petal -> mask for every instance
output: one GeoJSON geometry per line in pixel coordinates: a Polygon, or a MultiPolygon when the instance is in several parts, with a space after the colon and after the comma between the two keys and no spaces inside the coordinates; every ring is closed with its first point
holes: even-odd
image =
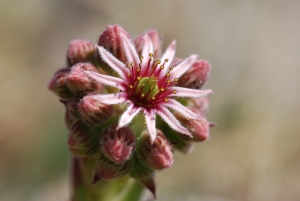
{"type": "Polygon", "coordinates": [[[171,112],[164,107],[160,105],[156,111],[158,114],[171,128],[180,133],[182,133],[191,137],[193,137],[192,136],[187,129],[180,124],[180,123],[174,116],[171,112]]]}
{"type": "Polygon", "coordinates": [[[196,114],[187,108],[177,101],[173,99],[169,99],[168,102],[163,102],[162,104],[167,107],[171,108],[176,111],[183,115],[184,116],[191,119],[202,119],[204,118],[197,114],[196,114]]]}
{"type": "Polygon", "coordinates": [[[136,68],[139,64],[139,58],[134,46],[128,38],[122,33],[120,35],[122,39],[123,48],[127,58],[128,63],[134,62],[133,63],[135,67],[136,65],[136,68]]]}
{"type": "Polygon", "coordinates": [[[156,132],[157,134],[155,124],[155,114],[153,110],[148,111],[150,112],[145,113],[145,117],[148,131],[150,135],[151,143],[153,143],[156,137],[156,132]]]}
{"type": "Polygon", "coordinates": [[[169,69],[169,67],[175,55],[176,49],[175,50],[176,43],[175,39],[168,47],[165,52],[161,58],[161,61],[164,62],[166,58],[167,60],[168,58],[168,62],[165,62],[164,67],[165,67],[162,72],[162,73],[164,76],[169,69]]]}
{"type": "Polygon", "coordinates": [[[205,96],[210,93],[212,93],[212,90],[204,90],[192,89],[181,87],[170,87],[170,91],[171,90],[174,92],[171,94],[167,96],[172,97],[201,97],[205,96]]]}
{"type": "Polygon", "coordinates": [[[189,69],[190,69],[196,60],[197,59],[197,55],[191,55],[191,56],[180,63],[176,66],[175,66],[173,71],[171,73],[171,79],[178,78],[183,74],[189,69]]]}
{"type": "Polygon", "coordinates": [[[98,46],[98,49],[100,53],[103,60],[113,69],[119,74],[122,79],[127,80],[127,75],[129,72],[124,63],[123,63],[116,58],[110,53],[102,47],[100,46],[98,46]]]}
{"type": "Polygon", "coordinates": [[[93,95],[93,97],[94,99],[99,101],[105,104],[112,105],[116,104],[123,103],[127,100],[121,93],[117,93],[113,94],[105,94],[93,95]]]}
{"type": "Polygon", "coordinates": [[[117,129],[122,127],[130,123],[132,120],[140,110],[142,108],[136,108],[132,103],[122,115],[120,118],[117,129]]]}
{"type": "Polygon", "coordinates": [[[106,75],[90,71],[85,71],[89,76],[98,82],[102,83],[103,84],[118,88],[118,89],[123,90],[125,89],[124,86],[125,83],[124,82],[122,79],[106,75]]]}
{"type": "Polygon", "coordinates": [[[150,68],[148,68],[149,60],[150,59],[149,54],[152,53],[153,53],[153,46],[151,41],[148,35],[144,35],[146,36],[143,36],[144,41],[144,45],[142,50],[142,54],[143,58],[142,63],[141,75],[144,75],[145,71],[150,70],[150,68]]]}

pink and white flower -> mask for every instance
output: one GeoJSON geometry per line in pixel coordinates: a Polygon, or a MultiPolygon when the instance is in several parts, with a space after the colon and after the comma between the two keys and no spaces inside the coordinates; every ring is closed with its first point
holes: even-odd
{"type": "Polygon", "coordinates": [[[139,56],[133,44],[126,35],[120,33],[122,49],[126,56],[127,60],[126,64],[120,61],[107,50],[98,45],[98,50],[102,58],[120,77],[115,77],[90,71],[85,71],[91,78],[103,84],[117,88],[119,92],[112,94],[98,94],[94,95],[95,99],[106,104],[115,104],[128,103],[128,107],[121,116],[118,124],[118,128],[125,126],[131,122],[136,115],[140,112],[144,114],[147,127],[152,143],[157,136],[156,125],[156,115],[158,115],[173,129],[178,132],[193,137],[190,133],[175,117],[169,110],[169,108],[179,113],[188,119],[202,119],[203,117],[193,112],[174,99],[178,97],[202,97],[213,91],[209,90],[202,90],[185,88],[176,86],[179,77],[189,70],[197,59],[197,55],[192,55],[175,66],[170,66],[175,54],[175,40],[170,44],[162,56],[160,60],[154,58],[153,44],[148,34],[142,35],[143,41],[141,55],[139,56]]]}

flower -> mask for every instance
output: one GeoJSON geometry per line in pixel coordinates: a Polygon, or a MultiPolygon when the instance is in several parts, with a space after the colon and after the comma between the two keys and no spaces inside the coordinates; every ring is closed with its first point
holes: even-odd
{"type": "Polygon", "coordinates": [[[93,98],[105,104],[113,104],[128,103],[128,107],[121,116],[117,128],[123,127],[130,123],[139,112],[145,114],[145,121],[152,144],[155,139],[157,134],[156,127],[156,115],[158,115],[173,129],[178,132],[193,137],[190,133],[175,117],[169,110],[169,108],[179,113],[188,119],[203,119],[200,115],[196,114],[184,106],[179,102],[174,99],[178,97],[190,97],[188,98],[202,97],[213,91],[209,90],[203,90],[180,87],[176,86],[180,77],[191,68],[197,59],[197,55],[192,55],[175,66],[170,66],[175,54],[175,40],[170,44],[162,56],[160,60],[156,59],[154,54],[153,45],[150,37],[146,32],[142,37],[142,49],[140,57],[133,44],[124,33],[120,32],[121,43],[121,47],[125,54],[127,59],[126,64],[119,60],[103,47],[98,46],[98,50],[101,57],[120,77],[113,77],[113,76],[90,71],[85,71],[91,78],[103,84],[119,89],[118,93],[106,94],[99,94],[93,95],[93,98]]]}

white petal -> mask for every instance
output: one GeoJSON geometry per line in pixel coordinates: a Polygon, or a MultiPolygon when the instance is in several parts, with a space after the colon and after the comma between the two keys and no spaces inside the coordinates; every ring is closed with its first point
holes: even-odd
{"type": "Polygon", "coordinates": [[[163,106],[159,106],[159,107],[156,111],[161,118],[172,128],[176,131],[180,133],[186,134],[187,135],[191,137],[193,137],[192,136],[187,129],[180,124],[180,123],[174,116],[171,112],[164,107],[163,106]]]}
{"type": "Polygon", "coordinates": [[[165,60],[166,59],[168,59],[168,62],[165,63],[164,66],[165,67],[162,72],[163,75],[165,75],[168,70],[171,63],[175,55],[175,51],[176,41],[174,40],[168,47],[165,52],[161,58],[161,60],[162,64],[165,60]]]}
{"type": "Polygon", "coordinates": [[[191,55],[190,57],[184,60],[176,66],[175,66],[173,71],[171,73],[171,79],[178,78],[188,70],[189,70],[196,60],[197,59],[197,55],[191,55]]]}
{"type": "Polygon", "coordinates": [[[122,90],[124,90],[125,89],[123,85],[124,85],[124,81],[122,79],[106,75],[90,71],[85,71],[90,77],[103,84],[118,88],[122,90]]]}
{"type": "Polygon", "coordinates": [[[137,67],[139,64],[139,58],[134,46],[128,38],[122,33],[120,35],[122,39],[123,48],[127,58],[127,60],[129,63],[133,62],[135,67],[137,67]]]}
{"type": "Polygon", "coordinates": [[[116,104],[123,103],[127,100],[126,99],[121,93],[116,93],[114,94],[105,94],[93,95],[93,97],[94,99],[99,101],[105,104],[112,105],[116,104]]]}
{"type": "Polygon", "coordinates": [[[148,131],[150,135],[151,142],[152,144],[154,140],[155,140],[157,132],[156,133],[155,120],[155,114],[151,109],[150,112],[146,113],[145,112],[145,117],[148,131]]]}
{"type": "Polygon", "coordinates": [[[170,87],[170,90],[175,91],[177,92],[175,93],[173,93],[168,96],[171,97],[201,97],[208,95],[206,94],[212,93],[212,90],[204,90],[192,89],[181,87],[170,87]]]}
{"type": "Polygon", "coordinates": [[[152,53],[153,53],[153,45],[148,35],[146,34],[144,37],[143,35],[144,43],[142,51],[142,55],[143,57],[142,64],[141,75],[143,75],[144,74],[146,70],[150,70],[146,67],[148,67],[149,59],[150,59],[149,54],[152,53]]]}
{"type": "Polygon", "coordinates": [[[120,128],[127,125],[127,123],[128,125],[140,110],[142,108],[136,108],[132,103],[122,115],[120,118],[118,125],[118,128],[120,128]]]}
{"type": "Polygon", "coordinates": [[[197,114],[196,114],[187,108],[177,101],[173,99],[168,99],[168,102],[163,102],[163,105],[167,107],[171,108],[176,111],[183,115],[184,116],[191,119],[202,119],[204,118],[197,114]]]}
{"type": "Polygon", "coordinates": [[[123,63],[116,58],[110,53],[102,47],[100,46],[98,46],[98,49],[100,53],[103,60],[113,69],[119,74],[122,79],[127,80],[127,75],[129,72],[124,63],[123,63]]]}

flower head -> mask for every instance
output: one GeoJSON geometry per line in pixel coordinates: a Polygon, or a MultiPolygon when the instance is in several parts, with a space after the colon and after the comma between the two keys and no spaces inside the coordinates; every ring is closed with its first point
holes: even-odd
{"type": "Polygon", "coordinates": [[[175,117],[168,109],[169,108],[179,113],[188,119],[198,119],[202,117],[185,107],[174,99],[178,97],[203,97],[212,91],[210,90],[202,90],[180,87],[176,86],[180,77],[194,65],[198,55],[192,55],[175,66],[170,66],[175,54],[175,40],[170,44],[160,60],[155,58],[160,55],[154,55],[153,44],[147,32],[142,37],[142,48],[141,55],[138,54],[133,44],[126,35],[120,32],[121,42],[121,46],[127,58],[127,62],[123,63],[114,56],[107,50],[100,46],[97,47],[102,59],[120,76],[115,77],[90,71],[85,71],[90,77],[103,84],[117,88],[119,92],[111,94],[100,94],[94,95],[95,99],[106,104],[113,104],[128,103],[128,107],[121,116],[118,124],[118,128],[122,127],[130,123],[135,116],[140,112],[145,115],[145,121],[152,143],[157,133],[155,123],[157,114],[173,129],[178,132],[193,137],[190,133],[175,117]]]}
{"type": "Polygon", "coordinates": [[[157,30],[153,29],[146,31],[131,41],[129,33],[118,24],[108,26],[100,36],[97,45],[82,39],[76,39],[71,41],[68,48],[66,68],[57,71],[47,87],[58,96],[66,108],[65,119],[69,131],[68,146],[72,156],[81,160],[74,160],[73,169],[74,183],[84,178],[84,183],[93,175],[92,183],[96,183],[100,179],[113,179],[128,174],[152,192],[153,196],[156,197],[155,172],[172,166],[174,158],[173,153],[175,149],[185,153],[189,153],[192,149],[195,142],[203,141],[209,138],[209,129],[216,124],[207,121],[206,114],[209,107],[209,100],[206,96],[212,90],[200,90],[208,78],[211,67],[207,61],[199,59],[197,55],[192,55],[185,59],[175,57],[175,40],[171,43],[162,55],[161,44],[162,39],[157,30]],[[139,114],[144,115],[146,126],[140,125],[139,114]],[[156,116],[161,116],[156,123],[156,116]],[[160,119],[167,123],[164,126],[160,119]],[[173,129],[168,129],[167,124],[173,129]]]}

